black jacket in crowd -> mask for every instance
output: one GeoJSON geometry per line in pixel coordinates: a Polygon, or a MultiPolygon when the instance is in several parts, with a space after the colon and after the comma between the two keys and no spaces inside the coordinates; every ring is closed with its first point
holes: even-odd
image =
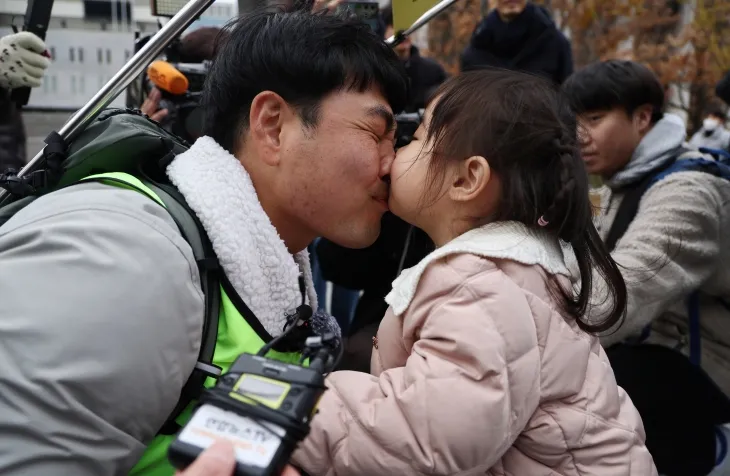
{"type": "Polygon", "coordinates": [[[384,315],[387,308],[384,298],[391,289],[392,282],[397,276],[401,262],[404,270],[413,266],[434,249],[433,243],[424,232],[408,224],[388,211],[382,218],[380,235],[374,244],[364,249],[348,249],[335,244],[325,239],[321,239],[316,250],[323,277],[327,280],[350,289],[364,290],[364,294],[358,305],[353,325],[353,330],[373,321],[379,321],[384,315]],[[366,296],[371,296],[375,298],[371,304],[366,296]]]}
{"type": "Polygon", "coordinates": [[[382,218],[380,235],[374,244],[364,249],[348,249],[335,244],[325,239],[320,240],[316,250],[323,277],[327,280],[350,289],[363,290],[363,294],[358,302],[349,332],[350,337],[339,369],[369,372],[372,345],[371,341],[388,307],[384,299],[391,289],[392,282],[397,276],[400,268],[405,269],[414,266],[429,253],[434,250],[434,245],[426,233],[408,224],[388,211],[382,218]]]}
{"type": "Polygon", "coordinates": [[[5,89],[0,88],[0,173],[3,173],[7,168],[11,167],[19,170],[25,165],[26,161],[25,143],[26,139],[20,108],[11,101],[10,91],[5,89]]]}
{"type": "Polygon", "coordinates": [[[528,72],[542,76],[560,84],[573,72],[573,64],[571,46],[568,40],[556,27],[548,11],[541,7],[528,3],[523,12],[509,23],[504,23],[495,10],[488,14],[475,29],[470,42],[461,57],[461,70],[466,71],[489,67],[495,67],[528,72]]]}
{"type": "Polygon", "coordinates": [[[441,65],[432,59],[421,56],[417,47],[412,46],[409,60],[404,64],[410,81],[410,89],[408,101],[404,112],[412,113],[425,108],[428,100],[437,87],[447,79],[447,74],[441,65]]]}

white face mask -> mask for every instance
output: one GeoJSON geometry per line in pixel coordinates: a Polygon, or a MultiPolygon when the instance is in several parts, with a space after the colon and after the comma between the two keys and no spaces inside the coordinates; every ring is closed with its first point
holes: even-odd
{"type": "Polygon", "coordinates": [[[713,131],[719,126],[719,122],[717,119],[711,118],[705,118],[703,122],[703,128],[707,131],[713,131]]]}

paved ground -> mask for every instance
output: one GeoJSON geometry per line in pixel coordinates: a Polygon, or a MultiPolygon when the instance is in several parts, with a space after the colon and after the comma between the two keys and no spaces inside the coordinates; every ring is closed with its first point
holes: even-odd
{"type": "Polygon", "coordinates": [[[50,132],[54,130],[58,131],[63,125],[72,113],[68,112],[34,112],[31,111],[23,113],[24,122],[26,130],[27,140],[27,155],[29,160],[37,154],[45,146],[43,141],[50,132]]]}

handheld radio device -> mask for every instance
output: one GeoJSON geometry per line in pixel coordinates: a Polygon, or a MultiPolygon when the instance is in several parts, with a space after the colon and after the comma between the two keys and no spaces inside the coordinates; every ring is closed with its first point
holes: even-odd
{"type": "Polygon", "coordinates": [[[309,422],[315,413],[317,403],[325,390],[324,375],[336,365],[335,350],[341,347],[338,336],[333,333],[306,338],[300,363],[309,358],[309,367],[288,364],[264,357],[273,346],[312,315],[312,309],[303,304],[297,311],[284,333],[263,347],[257,355],[241,354],[226,373],[221,376],[215,386],[204,393],[189,422],[185,425],[169,448],[169,460],[178,470],[187,467],[207,448],[220,439],[228,440],[234,446],[236,455],[235,476],[279,476],[297,445],[309,433],[309,422]]]}

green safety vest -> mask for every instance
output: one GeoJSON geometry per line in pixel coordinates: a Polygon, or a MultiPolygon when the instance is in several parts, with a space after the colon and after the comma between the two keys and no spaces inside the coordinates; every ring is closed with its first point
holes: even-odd
{"type": "MultiPolygon", "coordinates": [[[[240,354],[247,353],[255,354],[265,343],[251,327],[221,287],[221,303],[219,315],[217,339],[213,360],[213,364],[221,368],[223,373],[227,372],[229,368],[240,354]]],[[[176,471],[169,462],[167,456],[168,447],[174,439],[176,435],[158,435],[152,441],[135,467],[130,471],[129,475],[158,476],[172,476],[176,471]]],[[[113,186],[124,187],[124,183],[128,184],[131,190],[142,191],[161,206],[165,206],[161,199],[148,187],[135,177],[125,173],[105,173],[88,177],[84,180],[93,180],[113,186]],[[105,181],[105,177],[113,180],[105,181]]],[[[283,353],[271,350],[266,356],[285,363],[298,363],[301,357],[300,353],[283,353]]],[[[191,403],[185,411],[177,418],[177,422],[182,426],[190,419],[194,403],[191,403]]],[[[206,388],[212,387],[215,383],[214,379],[208,378],[205,383],[206,388]]]]}

